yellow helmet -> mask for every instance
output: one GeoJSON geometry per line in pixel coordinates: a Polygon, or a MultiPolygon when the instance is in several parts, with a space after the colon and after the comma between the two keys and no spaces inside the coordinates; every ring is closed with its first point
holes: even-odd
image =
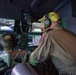
{"type": "Polygon", "coordinates": [[[37,21],[41,21],[45,19],[46,17],[47,14],[47,16],[52,22],[56,22],[61,18],[59,16],[56,12],[52,11],[54,12],[50,12],[42,17],[42,18],[37,21]]]}

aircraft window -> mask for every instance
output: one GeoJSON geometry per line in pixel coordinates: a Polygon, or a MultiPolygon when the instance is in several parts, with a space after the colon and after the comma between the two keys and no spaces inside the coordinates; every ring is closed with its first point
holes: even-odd
{"type": "Polygon", "coordinates": [[[42,37],[39,35],[33,35],[31,41],[28,42],[28,46],[38,46],[39,39],[42,37]]]}
{"type": "Polygon", "coordinates": [[[41,32],[41,23],[37,22],[33,22],[32,25],[32,32],[41,32]]]}
{"type": "Polygon", "coordinates": [[[41,32],[41,29],[35,28],[31,31],[34,32],[41,32]]]}
{"type": "Polygon", "coordinates": [[[27,44],[28,48],[30,46],[38,46],[39,39],[41,38],[41,33],[29,33],[28,36],[28,46],[27,44]]]}
{"type": "Polygon", "coordinates": [[[14,26],[15,20],[11,19],[8,19],[0,18],[0,31],[13,31],[14,30],[14,26]]]}
{"type": "Polygon", "coordinates": [[[36,35],[32,37],[32,45],[34,46],[38,46],[39,39],[41,38],[41,35],[36,35]]]}

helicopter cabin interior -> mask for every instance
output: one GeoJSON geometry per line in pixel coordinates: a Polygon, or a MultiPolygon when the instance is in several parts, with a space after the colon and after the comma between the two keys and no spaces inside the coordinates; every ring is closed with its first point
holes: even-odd
{"type": "MultiPolygon", "coordinates": [[[[61,19],[62,27],[64,27],[64,28],[69,30],[76,34],[76,1],[74,0],[0,0],[0,39],[1,37],[4,33],[10,33],[15,35],[17,40],[18,40],[17,45],[15,49],[15,51],[22,50],[32,51],[31,52],[38,46],[38,42],[41,37],[42,33],[41,28],[41,22],[38,21],[38,19],[42,18],[44,14],[45,14],[51,11],[56,11],[59,15],[61,19]]],[[[0,45],[0,50],[2,50],[2,48],[0,45]]]]}

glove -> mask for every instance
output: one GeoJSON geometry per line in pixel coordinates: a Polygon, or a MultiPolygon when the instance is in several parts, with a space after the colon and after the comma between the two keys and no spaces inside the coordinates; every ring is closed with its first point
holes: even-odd
{"type": "Polygon", "coordinates": [[[39,61],[37,61],[33,58],[31,56],[28,62],[30,64],[34,66],[36,66],[38,62],[39,61]]]}

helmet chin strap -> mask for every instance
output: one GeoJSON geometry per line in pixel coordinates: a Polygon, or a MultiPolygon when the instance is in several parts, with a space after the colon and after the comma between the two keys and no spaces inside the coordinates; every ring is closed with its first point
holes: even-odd
{"type": "Polygon", "coordinates": [[[45,31],[42,32],[45,32],[49,30],[52,30],[50,27],[43,30],[45,31]]]}
{"type": "Polygon", "coordinates": [[[49,30],[52,30],[58,25],[60,24],[56,23],[51,25],[50,26],[50,27],[44,29],[44,33],[45,32],[49,30]]]}

